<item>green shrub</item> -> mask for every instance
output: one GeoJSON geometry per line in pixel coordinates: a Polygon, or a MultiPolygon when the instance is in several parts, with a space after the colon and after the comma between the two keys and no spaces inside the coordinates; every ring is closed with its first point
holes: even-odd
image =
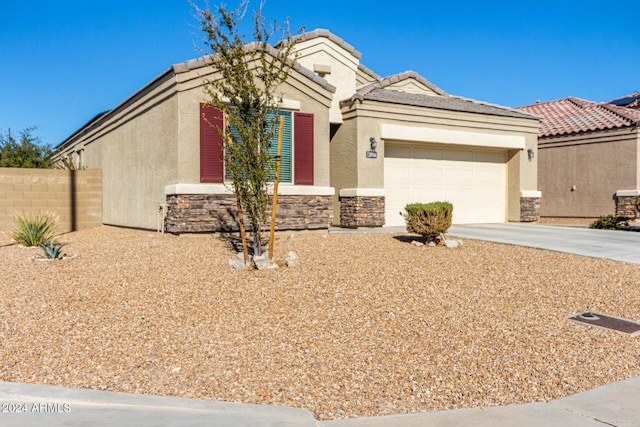
{"type": "Polygon", "coordinates": [[[440,240],[450,227],[452,222],[453,206],[450,202],[439,202],[425,203],[416,203],[405,205],[406,214],[404,215],[407,231],[421,235],[428,241],[436,241],[440,240]]]}
{"type": "Polygon", "coordinates": [[[629,218],[622,216],[604,215],[589,225],[589,228],[596,229],[616,230],[620,230],[629,225],[628,222],[629,218]]]}
{"type": "Polygon", "coordinates": [[[35,214],[14,214],[16,224],[14,229],[9,233],[10,237],[18,243],[28,247],[37,246],[40,244],[48,244],[54,242],[57,236],[56,228],[57,222],[57,216],[52,212],[35,214]]]}

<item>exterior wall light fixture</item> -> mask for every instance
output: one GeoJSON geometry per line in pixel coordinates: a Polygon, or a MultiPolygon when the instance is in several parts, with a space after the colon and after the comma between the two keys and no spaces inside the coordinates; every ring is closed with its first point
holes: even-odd
{"type": "Polygon", "coordinates": [[[370,150],[366,150],[366,157],[374,159],[377,158],[377,151],[376,153],[377,143],[375,137],[370,137],[369,142],[370,140],[370,150]]]}
{"type": "Polygon", "coordinates": [[[535,157],[533,149],[529,148],[527,151],[528,160],[530,161],[535,157]]]}
{"type": "Polygon", "coordinates": [[[375,152],[377,147],[377,139],[376,141],[375,137],[370,137],[370,143],[371,151],[375,152]]]}

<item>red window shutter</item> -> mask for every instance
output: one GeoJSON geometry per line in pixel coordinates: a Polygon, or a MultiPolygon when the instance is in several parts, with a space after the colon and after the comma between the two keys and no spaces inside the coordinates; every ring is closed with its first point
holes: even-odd
{"type": "Polygon", "coordinates": [[[294,184],[299,185],[313,185],[314,181],[314,114],[297,112],[294,115],[294,184]]]}
{"type": "Polygon", "coordinates": [[[207,183],[223,183],[224,159],[223,155],[224,151],[223,140],[217,129],[223,129],[223,115],[221,111],[210,105],[206,104],[200,104],[200,182],[207,183]]]}

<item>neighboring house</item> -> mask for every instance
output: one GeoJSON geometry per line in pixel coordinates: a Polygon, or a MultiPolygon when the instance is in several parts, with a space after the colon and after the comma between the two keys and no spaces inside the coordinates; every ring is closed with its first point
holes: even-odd
{"type": "Polygon", "coordinates": [[[636,109],[640,109],[640,91],[612,100],[607,103],[618,106],[636,109]]]}
{"type": "MultiPolygon", "coordinates": [[[[300,35],[296,48],[296,67],[281,88],[282,96],[281,114],[285,116],[285,173],[279,186],[278,229],[326,228],[332,225],[351,227],[375,227],[405,224],[399,213],[407,203],[447,200],[454,204],[454,223],[537,221],[540,195],[537,188],[537,136],[540,119],[524,112],[449,95],[414,72],[405,72],[384,79],[360,64],[360,54],[353,47],[324,29],[300,35]]],[[[223,124],[216,111],[205,104],[204,81],[216,78],[206,59],[201,58],[172,66],[167,71],[112,110],[98,116],[55,148],[57,157],[81,154],[85,167],[103,169],[103,220],[106,224],[155,229],[159,210],[166,209],[165,229],[171,232],[218,231],[234,229],[235,202],[225,182],[222,142],[209,123],[223,124]]]]}
{"type": "Polygon", "coordinates": [[[640,92],[608,103],[601,104],[572,97],[521,107],[518,110],[543,117],[538,140],[538,188],[542,191],[541,217],[573,217],[592,218],[607,214],[615,214],[635,217],[637,212],[635,208],[640,189],[640,134],[637,127],[640,122],[640,110],[622,107],[618,105],[634,106],[640,96],[640,92]]]}

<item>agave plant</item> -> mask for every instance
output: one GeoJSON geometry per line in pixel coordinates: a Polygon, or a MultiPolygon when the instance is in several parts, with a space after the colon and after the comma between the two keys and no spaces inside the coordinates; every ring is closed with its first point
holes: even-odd
{"type": "Polygon", "coordinates": [[[47,259],[62,259],[63,255],[61,251],[64,244],[54,244],[52,241],[47,244],[39,243],[39,247],[43,250],[44,254],[47,259]]]}
{"type": "Polygon", "coordinates": [[[56,228],[57,216],[52,212],[35,214],[14,214],[16,224],[14,229],[10,233],[11,238],[20,244],[29,247],[36,246],[40,244],[48,244],[54,242],[57,236],[56,228]]]}

